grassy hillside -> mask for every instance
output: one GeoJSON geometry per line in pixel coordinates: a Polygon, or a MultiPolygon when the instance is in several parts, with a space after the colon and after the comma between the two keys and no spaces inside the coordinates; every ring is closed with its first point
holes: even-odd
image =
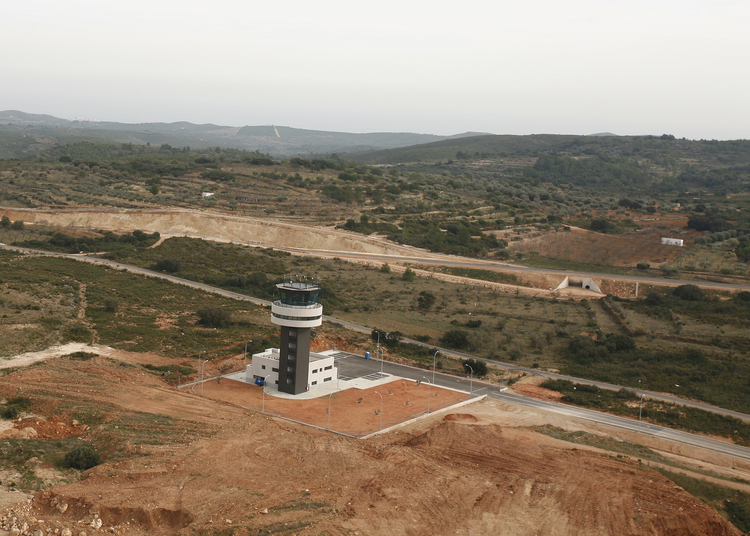
{"type": "Polygon", "coordinates": [[[657,164],[667,166],[674,164],[679,160],[694,159],[692,163],[699,166],[741,164],[750,162],[750,140],[733,140],[729,141],[677,139],[672,136],[595,136],[549,135],[542,134],[525,136],[497,135],[476,136],[446,140],[417,146],[347,155],[350,160],[371,164],[392,164],[416,162],[429,163],[452,160],[476,160],[480,158],[498,158],[522,155],[540,156],[544,154],[554,154],[560,156],[586,157],[595,155],[604,158],[630,157],[652,160],[657,164]]]}
{"type": "MultiPolygon", "coordinates": [[[[75,207],[178,207],[197,208],[318,225],[330,225],[365,234],[378,233],[394,241],[441,252],[552,266],[565,262],[567,268],[598,270],[605,263],[632,270],[660,269],[693,277],[745,277],[750,253],[750,168],[745,142],[695,142],[667,139],[622,139],[598,137],[568,150],[534,156],[530,149],[502,158],[474,158],[463,152],[458,160],[436,163],[375,167],[335,157],[276,159],[264,153],[214,147],[206,149],[151,145],[82,142],[44,147],[29,158],[0,160],[0,205],[26,208],[75,207]],[[674,249],[659,245],[660,235],[683,239],[686,247],[674,249]],[[624,245],[614,254],[602,255],[602,243],[624,245]],[[564,234],[575,227],[586,231],[564,234]],[[626,141],[633,150],[625,156],[626,141]]],[[[473,144],[478,138],[464,138],[450,143],[473,144]]],[[[25,137],[14,137],[14,143],[28,144],[25,137]]]]}
{"type": "Polygon", "coordinates": [[[503,156],[513,154],[534,154],[563,148],[580,136],[542,135],[517,136],[509,135],[481,135],[438,141],[422,145],[375,151],[363,152],[355,154],[346,154],[349,160],[370,164],[394,164],[420,162],[431,163],[442,161],[453,160],[459,152],[465,153],[468,158],[487,156],[503,156]]]}

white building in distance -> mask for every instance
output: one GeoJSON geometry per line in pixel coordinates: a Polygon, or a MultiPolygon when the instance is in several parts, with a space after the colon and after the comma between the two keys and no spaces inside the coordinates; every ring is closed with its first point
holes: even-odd
{"type": "Polygon", "coordinates": [[[678,246],[682,247],[683,245],[683,240],[681,239],[662,237],[661,240],[661,244],[664,245],[678,246]]]}

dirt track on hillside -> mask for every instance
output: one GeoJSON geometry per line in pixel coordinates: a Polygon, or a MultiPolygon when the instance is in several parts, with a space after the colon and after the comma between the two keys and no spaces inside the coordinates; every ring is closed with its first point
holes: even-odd
{"type": "MultiPolygon", "coordinates": [[[[416,536],[459,534],[544,535],[740,535],[737,531],[710,508],[658,474],[628,460],[544,436],[525,427],[548,422],[540,411],[485,400],[447,415],[436,415],[381,437],[357,441],[172,389],[137,365],[141,359],[155,364],[159,356],[124,353],[115,357],[132,366],[122,366],[109,357],[83,361],[56,357],[0,378],[0,394],[7,396],[28,395],[49,421],[68,422],[65,400],[73,399],[82,412],[102,413],[81,438],[89,441],[108,434],[122,435],[116,446],[125,448],[126,458],[105,463],[87,472],[87,479],[37,493],[24,518],[44,519],[43,527],[84,529],[91,535],[90,524],[102,519],[102,529],[126,535],[232,533],[238,536],[260,533],[297,534],[402,534],[416,536]]],[[[560,427],[574,421],[555,418],[560,427]]]]}

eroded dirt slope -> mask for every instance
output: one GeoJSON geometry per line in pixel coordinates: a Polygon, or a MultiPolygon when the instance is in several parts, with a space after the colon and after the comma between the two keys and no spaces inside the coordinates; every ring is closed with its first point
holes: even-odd
{"type": "Polygon", "coordinates": [[[415,536],[459,534],[632,535],[656,534],[739,535],[738,531],[707,506],[662,477],[631,462],[580,449],[566,443],[525,429],[499,425],[490,411],[469,413],[463,410],[377,439],[360,440],[334,435],[167,388],[130,358],[130,363],[102,357],[83,362],[58,357],[1,378],[0,389],[5,397],[22,392],[49,418],[65,422],[74,414],[90,421],[81,438],[102,446],[110,458],[84,475],[85,479],[38,492],[25,517],[45,520],[44,526],[92,531],[97,528],[123,534],[258,534],[260,530],[281,534],[405,534],[415,536]]]}
{"type": "Polygon", "coordinates": [[[434,256],[426,251],[400,246],[389,242],[342,231],[254,218],[187,210],[141,209],[128,210],[122,209],[33,210],[17,209],[4,209],[5,213],[13,220],[19,219],[26,222],[30,222],[98,229],[139,229],[144,231],[187,235],[207,238],[230,239],[268,246],[312,249],[336,252],[371,253],[386,255],[413,255],[417,251],[426,258],[434,256]]]}

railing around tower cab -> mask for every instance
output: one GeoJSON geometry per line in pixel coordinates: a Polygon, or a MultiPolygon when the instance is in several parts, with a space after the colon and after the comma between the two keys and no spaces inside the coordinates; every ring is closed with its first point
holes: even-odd
{"type": "Polygon", "coordinates": [[[298,309],[314,309],[318,308],[322,309],[322,304],[316,303],[309,305],[301,305],[284,303],[280,300],[272,301],[273,306],[280,307],[298,309]]]}

